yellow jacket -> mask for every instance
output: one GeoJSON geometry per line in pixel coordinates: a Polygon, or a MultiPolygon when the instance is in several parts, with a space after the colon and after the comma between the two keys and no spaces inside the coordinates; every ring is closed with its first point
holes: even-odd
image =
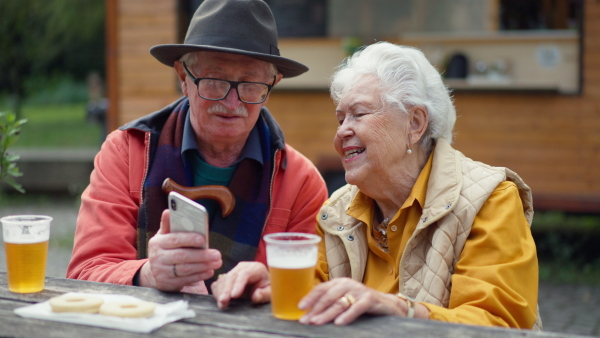
{"type": "Polygon", "coordinates": [[[319,226],[317,230],[323,237],[317,270],[321,280],[339,277],[350,277],[382,292],[401,292],[429,307],[431,319],[458,323],[541,329],[541,321],[537,312],[538,269],[535,245],[529,229],[533,215],[530,189],[515,173],[506,168],[492,167],[469,159],[441,139],[419,177],[410,196],[388,226],[389,254],[382,251],[377,247],[371,234],[374,216],[373,201],[361,193],[355,186],[347,185],[334,193],[318,214],[319,226]]]}

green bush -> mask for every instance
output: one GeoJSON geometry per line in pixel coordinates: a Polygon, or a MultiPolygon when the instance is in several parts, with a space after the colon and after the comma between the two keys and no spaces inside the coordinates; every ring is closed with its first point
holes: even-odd
{"type": "Polygon", "coordinates": [[[22,176],[16,162],[19,158],[19,156],[8,151],[11,148],[20,136],[21,126],[27,122],[25,119],[17,119],[14,113],[0,112],[0,183],[4,182],[8,184],[18,191],[23,193],[24,191],[20,184],[14,179],[21,176],[22,176]]]}
{"type": "Polygon", "coordinates": [[[61,76],[34,78],[29,78],[25,84],[27,98],[25,103],[30,105],[51,104],[60,104],[83,103],[87,102],[88,98],[87,88],[85,82],[78,82],[74,80],[69,76],[61,76]]]}
{"type": "Polygon", "coordinates": [[[571,283],[600,284],[600,257],[598,253],[597,244],[600,240],[600,215],[578,214],[572,214],[559,211],[545,211],[535,213],[532,229],[532,233],[535,240],[540,264],[540,280],[544,281],[562,283],[571,283]]]}
{"type": "Polygon", "coordinates": [[[532,228],[533,231],[550,231],[554,230],[561,231],[592,232],[600,233],[600,215],[582,214],[571,214],[560,211],[545,211],[541,212],[536,212],[534,218],[532,228]]]}

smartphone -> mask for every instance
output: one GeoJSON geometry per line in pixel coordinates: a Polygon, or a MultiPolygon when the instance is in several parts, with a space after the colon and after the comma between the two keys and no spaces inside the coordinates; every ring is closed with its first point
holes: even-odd
{"type": "Polygon", "coordinates": [[[168,201],[170,212],[170,226],[171,232],[196,232],[200,233],[205,237],[206,241],[204,248],[208,248],[208,213],[205,207],[198,203],[176,192],[173,191],[168,194],[168,201]]]}

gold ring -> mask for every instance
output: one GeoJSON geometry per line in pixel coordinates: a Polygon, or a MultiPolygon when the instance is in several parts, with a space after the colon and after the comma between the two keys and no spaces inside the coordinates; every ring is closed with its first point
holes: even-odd
{"type": "Polygon", "coordinates": [[[348,307],[352,306],[355,302],[355,298],[350,294],[346,294],[340,298],[344,301],[343,302],[347,304],[347,308],[348,307]]]}
{"type": "Polygon", "coordinates": [[[180,277],[177,275],[176,268],[176,264],[173,264],[173,273],[175,277],[180,277]]]}
{"type": "Polygon", "coordinates": [[[219,274],[217,280],[218,280],[225,276],[227,274],[219,274]]]}

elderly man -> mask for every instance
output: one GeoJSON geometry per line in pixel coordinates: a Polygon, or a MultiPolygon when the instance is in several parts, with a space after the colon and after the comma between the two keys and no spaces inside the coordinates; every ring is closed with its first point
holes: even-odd
{"type": "Polygon", "coordinates": [[[83,192],[72,258],[66,277],[121,284],[146,286],[168,291],[205,292],[216,274],[229,271],[240,261],[258,261],[266,264],[265,249],[261,236],[273,232],[315,232],[315,215],[327,197],[325,183],[313,164],[298,152],[285,143],[281,129],[265,107],[271,90],[282,78],[300,75],[308,70],[306,66],[279,55],[275,22],[269,7],[261,0],[205,0],[193,16],[184,43],[153,46],[149,52],[161,62],[174,67],[185,96],[161,110],[129,123],[110,134],[96,157],[89,187],[83,192]],[[186,186],[219,185],[227,186],[235,196],[235,208],[229,216],[223,218],[215,201],[203,201],[210,214],[210,249],[200,249],[207,239],[196,233],[170,233],[166,194],[160,187],[166,177],[186,186]]]}

